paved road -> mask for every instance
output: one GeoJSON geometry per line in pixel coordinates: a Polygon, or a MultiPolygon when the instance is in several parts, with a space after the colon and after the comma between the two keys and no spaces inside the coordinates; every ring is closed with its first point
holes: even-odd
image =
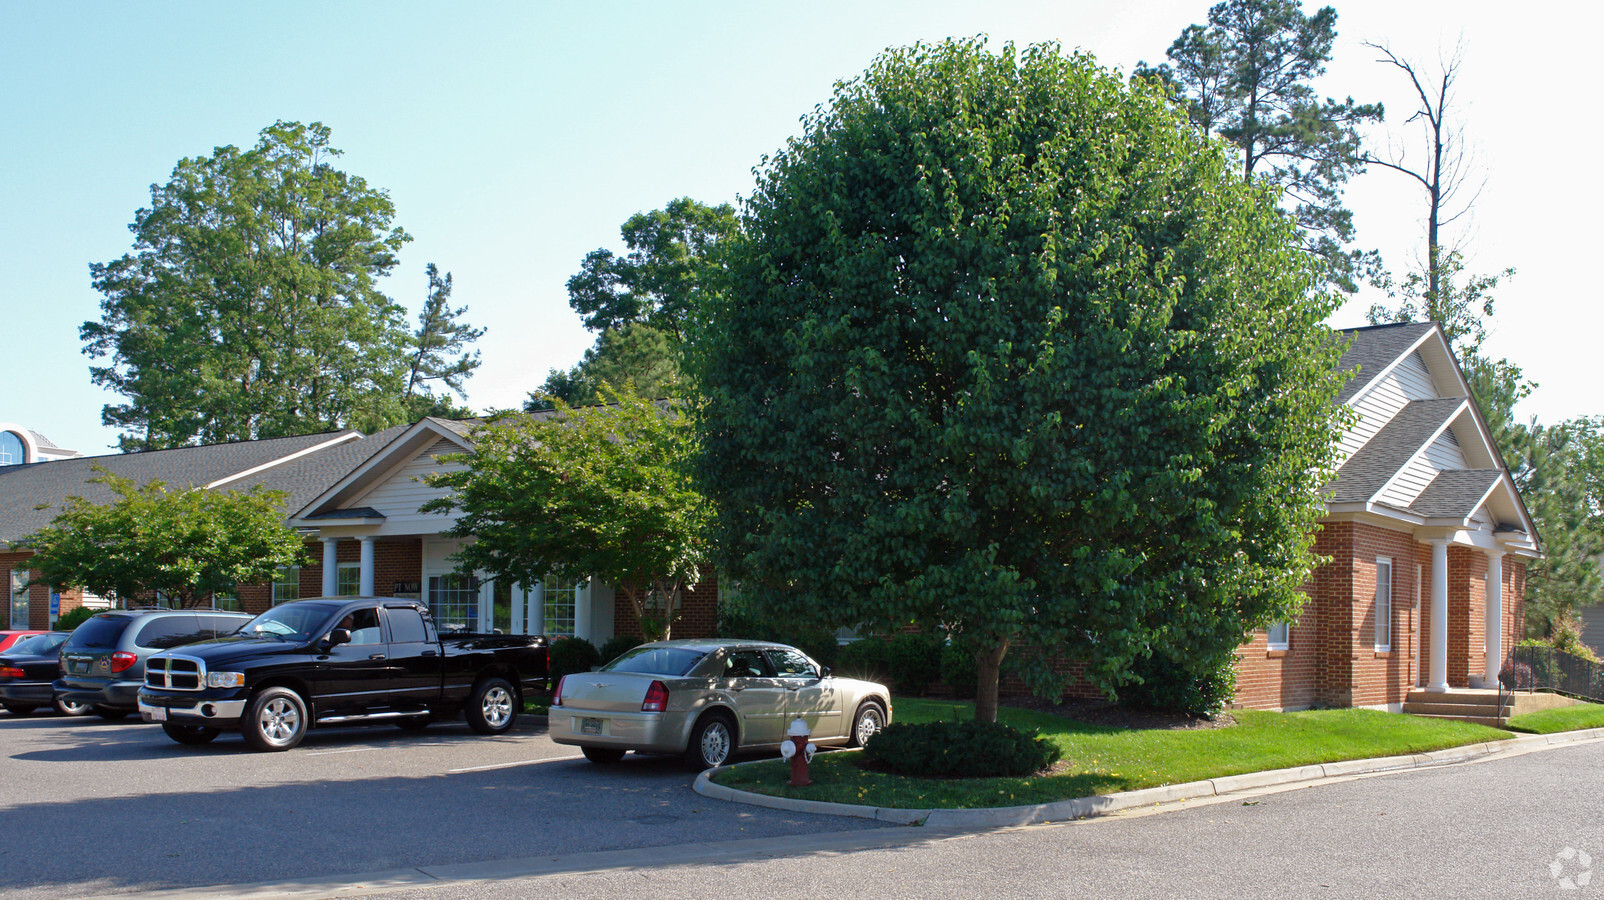
{"type": "MultiPolygon", "coordinates": [[[[1604,741],[1463,765],[1393,773],[1063,824],[955,835],[906,828],[535,859],[437,870],[427,877],[454,879],[426,889],[340,884],[306,885],[303,896],[377,891],[389,900],[648,897],[735,900],[781,896],[818,897],[1177,897],[1240,900],[1251,897],[1575,897],[1604,896],[1604,741]],[[1555,863],[1577,889],[1565,891],[1550,866],[1555,863]]],[[[423,881],[425,873],[397,874],[423,881]]]]}
{"type": "Polygon", "coordinates": [[[0,712],[0,822],[0,897],[37,898],[342,875],[346,873],[678,844],[688,840],[719,840],[874,829],[877,823],[758,809],[706,800],[690,790],[692,776],[673,760],[631,757],[618,767],[597,768],[544,736],[544,721],[525,717],[514,732],[498,738],[478,737],[461,724],[437,725],[419,736],[389,726],[316,731],[295,751],[273,754],[249,753],[236,735],[226,735],[204,747],[183,747],[167,739],[157,726],[49,716],[18,718],[0,712]]]}

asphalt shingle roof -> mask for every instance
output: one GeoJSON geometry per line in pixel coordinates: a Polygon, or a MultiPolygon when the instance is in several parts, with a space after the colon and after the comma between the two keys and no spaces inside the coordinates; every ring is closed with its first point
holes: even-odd
{"type": "Polygon", "coordinates": [[[1410,505],[1410,510],[1425,517],[1463,519],[1472,515],[1492,488],[1497,484],[1502,475],[1502,470],[1496,469],[1443,470],[1410,505]]]}
{"type": "MultiPolygon", "coordinates": [[[[91,482],[97,465],[142,485],[156,479],[173,488],[206,485],[336,439],[350,431],[133,453],[78,458],[0,468],[0,542],[16,541],[51,523],[67,497],[77,495],[96,503],[110,503],[115,497],[107,486],[91,482]]],[[[246,490],[256,484],[290,491],[293,497],[323,481],[307,499],[320,492],[357,463],[345,461],[359,452],[362,459],[383,445],[377,442],[372,438],[348,441],[225,485],[225,489],[246,490]]]]}
{"type": "Polygon", "coordinates": [[[1334,484],[1333,502],[1362,502],[1370,500],[1384,485],[1424,447],[1431,438],[1467,402],[1462,398],[1410,401],[1339,469],[1334,484]]]}
{"type": "Polygon", "coordinates": [[[1340,405],[1358,394],[1382,371],[1401,356],[1405,350],[1434,328],[1435,324],[1427,322],[1384,325],[1342,330],[1337,332],[1349,341],[1338,365],[1339,372],[1358,372],[1339,389],[1336,401],[1340,405]]]}
{"type": "Polygon", "coordinates": [[[360,439],[340,444],[221,486],[222,489],[246,491],[258,485],[266,489],[286,491],[290,496],[282,506],[288,516],[294,514],[386,446],[409,426],[399,425],[360,439]]]}

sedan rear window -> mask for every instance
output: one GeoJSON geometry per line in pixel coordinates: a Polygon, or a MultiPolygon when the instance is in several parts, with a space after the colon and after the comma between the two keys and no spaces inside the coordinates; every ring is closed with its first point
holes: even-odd
{"type": "Polygon", "coordinates": [[[111,616],[97,615],[90,618],[78,626],[71,634],[68,645],[72,649],[114,649],[117,645],[120,637],[134,619],[127,616],[111,616]]]}
{"type": "Polygon", "coordinates": [[[676,677],[685,675],[705,657],[706,653],[683,648],[646,646],[635,648],[602,667],[601,671],[664,675],[676,677]]]}
{"type": "Polygon", "coordinates": [[[55,633],[25,638],[14,645],[7,653],[17,655],[33,655],[46,656],[55,652],[60,645],[68,639],[68,633],[55,633]]]}

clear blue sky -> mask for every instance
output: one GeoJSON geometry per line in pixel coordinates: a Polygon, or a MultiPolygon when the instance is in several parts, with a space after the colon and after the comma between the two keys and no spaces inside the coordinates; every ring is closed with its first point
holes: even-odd
{"type": "MultiPolygon", "coordinates": [[[[565,281],[588,250],[618,244],[618,226],[628,215],[682,195],[720,203],[750,190],[753,166],[795,132],[798,120],[886,47],[985,32],[997,43],[1056,40],[1126,70],[1139,60],[1158,61],[1183,26],[1206,18],[1207,2],[828,2],[807,4],[705,3],[29,3],[0,0],[0,309],[6,332],[0,415],[86,453],[106,452],[116,433],[99,425],[100,407],[114,398],[91,385],[76,328],[99,314],[87,267],[129,251],[127,224],[178,160],[228,144],[246,146],[275,119],[325,122],[348,170],[391,192],[399,223],[414,236],[387,291],[415,310],[424,295],[426,262],[451,271],[469,322],[489,328],[467,402],[478,409],[514,406],[552,368],[572,365],[591,341],[566,303],[565,281]]],[[[1561,29],[1550,15],[1511,16],[1508,4],[1364,2],[1338,2],[1340,42],[1323,91],[1387,103],[1394,124],[1408,113],[1406,87],[1358,42],[1374,39],[1429,65],[1463,35],[1467,53],[1461,111],[1487,180],[1474,220],[1451,236],[1465,240],[1474,271],[1516,266],[1520,275],[1500,292],[1491,350],[1523,365],[1542,386],[1521,411],[1546,421],[1604,412],[1591,367],[1604,314],[1597,280],[1583,273],[1593,263],[1600,180],[1575,164],[1594,144],[1595,125],[1583,92],[1603,11],[1568,5],[1561,29]]],[[[1419,245],[1423,197],[1398,177],[1376,171],[1349,188],[1363,244],[1400,266],[1419,245]]],[[[1337,326],[1363,324],[1364,296],[1333,318],[1337,326]]]]}

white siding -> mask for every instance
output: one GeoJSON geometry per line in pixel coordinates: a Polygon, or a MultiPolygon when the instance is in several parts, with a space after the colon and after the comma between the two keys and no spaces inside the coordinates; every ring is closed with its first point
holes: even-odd
{"type": "Polygon", "coordinates": [[[1339,465],[1359,449],[1409,402],[1414,400],[1437,399],[1439,395],[1422,358],[1415,351],[1364,393],[1353,403],[1360,420],[1339,441],[1339,465]]]}
{"type": "Polygon", "coordinates": [[[1469,468],[1462,451],[1451,429],[1446,429],[1425,450],[1409,462],[1380,498],[1382,502],[1400,506],[1409,506],[1440,472],[1445,470],[1469,468]]]}
{"type": "Polygon", "coordinates": [[[419,507],[428,500],[449,495],[448,490],[429,487],[420,480],[422,475],[462,469],[461,464],[443,465],[434,456],[462,451],[458,445],[443,438],[428,449],[390,472],[366,492],[342,505],[347,508],[372,507],[386,516],[384,530],[388,533],[436,533],[450,525],[450,517],[419,511],[419,507]]]}

